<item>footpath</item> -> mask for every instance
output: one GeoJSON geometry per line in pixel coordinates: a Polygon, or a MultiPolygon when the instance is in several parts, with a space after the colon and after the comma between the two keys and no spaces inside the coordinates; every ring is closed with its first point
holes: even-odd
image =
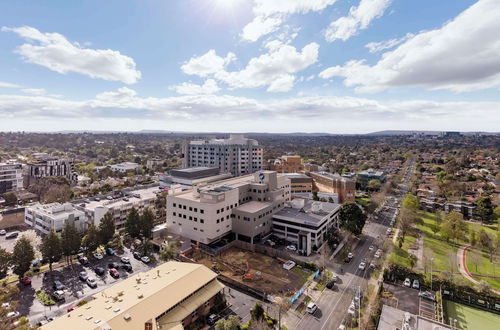
{"type": "MultiPolygon", "coordinates": [[[[479,284],[480,282],[472,276],[467,267],[466,261],[466,257],[467,251],[470,247],[470,245],[468,246],[463,246],[458,249],[457,254],[457,261],[458,267],[460,274],[472,282],[476,284],[479,284]]],[[[500,295],[500,291],[492,288],[491,290],[498,295],[500,295]]]]}

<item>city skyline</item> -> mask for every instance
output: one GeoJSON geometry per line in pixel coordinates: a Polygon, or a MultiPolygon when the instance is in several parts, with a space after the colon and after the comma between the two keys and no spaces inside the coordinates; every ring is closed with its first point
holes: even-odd
{"type": "Polygon", "coordinates": [[[89,1],[75,6],[59,1],[41,4],[33,1],[0,3],[1,32],[0,42],[0,131],[130,131],[151,130],[213,132],[320,132],[342,134],[365,133],[385,130],[498,131],[500,99],[500,13],[494,0],[459,0],[406,2],[395,0],[299,0],[289,1],[237,0],[190,0],[164,3],[155,1],[128,2],[118,1],[97,2],[89,1]]]}

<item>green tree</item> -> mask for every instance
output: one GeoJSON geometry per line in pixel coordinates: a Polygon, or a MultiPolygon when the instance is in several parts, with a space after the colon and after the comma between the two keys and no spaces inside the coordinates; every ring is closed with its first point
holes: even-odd
{"type": "Polygon", "coordinates": [[[9,268],[12,264],[12,254],[5,249],[0,247],[0,279],[4,279],[7,274],[9,268]]]}
{"type": "Polygon", "coordinates": [[[491,200],[491,198],[487,196],[481,198],[476,202],[475,215],[484,223],[489,223],[493,218],[493,208],[491,200]]]}
{"type": "Polygon", "coordinates": [[[406,194],[403,200],[402,205],[405,208],[415,211],[415,212],[418,211],[419,207],[419,202],[417,196],[409,193],[407,194],[406,194]]]}
{"type": "Polygon", "coordinates": [[[493,212],[495,218],[499,224],[497,224],[497,229],[500,230],[500,206],[499,206],[495,207],[495,208],[493,212]]]}
{"type": "Polygon", "coordinates": [[[86,249],[87,254],[89,254],[93,252],[100,246],[101,242],[100,234],[98,229],[92,224],[88,229],[86,233],[83,237],[81,241],[81,246],[86,249]]]}
{"type": "Polygon", "coordinates": [[[414,270],[413,269],[415,266],[417,262],[417,258],[414,254],[410,254],[409,257],[410,270],[414,270]]]}
{"type": "Polygon", "coordinates": [[[113,238],[115,231],[115,223],[112,214],[109,212],[104,215],[104,216],[101,220],[101,221],[99,225],[99,233],[100,243],[104,245],[106,245],[113,238]]]}
{"type": "Polygon", "coordinates": [[[145,239],[150,239],[152,236],[152,230],[154,227],[154,216],[152,212],[149,208],[145,208],[140,218],[140,231],[142,235],[145,239]]]}
{"type": "Polygon", "coordinates": [[[443,223],[441,227],[441,231],[442,235],[448,243],[450,240],[454,241],[460,238],[465,238],[468,230],[467,224],[464,222],[462,213],[456,212],[457,211],[453,211],[445,216],[443,223]]]}
{"type": "Polygon", "coordinates": [[[19,238],[14,246],[12,257],[14,267],[13,272],[21,278],[30,268],[31,264],[35,257],[35,252],[33,247],[28,239],[24,237],[19,238]]]}
{"type": "Polygon", "coordinates": [[[491,263],[493,260],[493,254],[495,250],[495,243],[492,237],[483,229],[481,229],[479,233],[479,243],[481,247],[489,253],[491,263]]]}
{"type": "Polygon", "coordinates": [[[417,222],[418,216],[414,210],[407,208],[402,208],[400,213],[399,216],[399,223],[400,233],[404,239],[406,235],[413,227],[417,222]]]}
{"type": "Polygon", "coordinates": [[[63,249],[63,254],[66,258],[68,264],[72,264],[72,256],[77,254],[81,244],[81,237],[78,231],[74,225],[67,223],[63,228],[61,235],[61,242],[63,249]]]}
{"type": "Polygon", "coordinates": [[[129,212],[126,222],[125,227],[126,232],[133,238],[139,238],[141,233],[140,218],[140,216],[136,208],[133,207],[129,212]]]}
{"type": "Polygon", "coordinates": [[[177,255],[178,251],[176,242],[170,242],[169,244],[160,251],[160,259],[165,262],[175,258],[177,255]]]}
{"type": "Polygon", "coordinates": [[[240,329],[240,321],[239,316],[235,315],[231,315],[226,319],[221,319],[216,322],[215,326],[215,330],[236,330],[240,329]]]}
{"type": "Polygon", "coordinates": [[[351,202],[349,202],[342,205],[339,212],[339,216],[340,226],[344,228],[352,233],[357,236],[361,234],[363,228],[366,221],[366,216],[358,205],[351,202]]]}
{"type": "Polygon", "coordinates": [[[368,189],[372,191],[378,191],[381,187],[381,183],[380,181],[376,179],[371,179],[373,180],[369,180],[368,185],[368,189]]]}
{"type": "Polygon", "coordinates": [[[49,261],[49,268],[52,272],[52,264],[61,258],[63,253],[62,245],[60,237],[53,231],[50,231],[48,235],[43,238],[41,248],[41,252],[43,257],[49,261]]]}
{"type": "Polygon", "coordinates": [[[472,247],[475,247],[477,243],[477,236],[476,232],[472,229],[471,230],[469,240],[472,247]]]}
{"type": "Polygon", "coordinates": [[[265,312],[265,311],[261,303],[260,302],[256,302],[254,306],[250,311],[251,316],[252,320],[259,320],[263,319],[265,312]]]}
{"type": "Polygon", "coordinates": [[[312,194],[312,199],[315,201],[319,201],[318,193],[315,191],[313,191],[312,194]]]}
{"type": "Polygon", "coordinates": [[[16,195],[12,192],[8,192],[3,195],[3,196],[6,205],[13,205],[17,203],[18,199],[16,195]]]}

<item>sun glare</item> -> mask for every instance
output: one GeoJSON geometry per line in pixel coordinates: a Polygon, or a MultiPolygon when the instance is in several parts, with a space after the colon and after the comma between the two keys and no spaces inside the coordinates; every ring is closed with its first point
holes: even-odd
{"type": "Polygon", "coordinates": [[[213,0],[217,7],[229,9],[232,8],[234,8],[244,0],[213,0]]]}

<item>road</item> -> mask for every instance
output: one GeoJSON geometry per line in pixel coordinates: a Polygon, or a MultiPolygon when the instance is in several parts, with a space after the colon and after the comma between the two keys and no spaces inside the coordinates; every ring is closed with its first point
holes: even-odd
{"type": "Polygon", "coordinates": [[[378,219],[368,222],[363,229],[363,234],[353,252],[354,256],[351,262],[348,264],[339,265],[331,261],[327,264],[327,268],[331,270],[336,274],[340,274],[341,281],[335,290],[324,290],[322,294],[315,302],[318,306],[318,310],[313,315],[305,314],[299,322],[290,328],[295,329],[317,329],[322,330],[337,329],[348,317],[347,311],[357,291],[366,292],[370,271],[368,266],[371,261],[375,262],[374,255],[377,248],[381,248],[385,240],[387,228],[389,228],[391,220],[396,218],[400,208],[403,196],[408,192],[415,164],[415,158],[412,156],[403,174],[403,181],[400,185],[400,191],[397,195],[388,197],[385,204],[376,211],[378,219]],[[367,262],[367,266],[365,270],[359,269],[359,265],[364,258],[367,262]],[[372,244],[374,248],[371,252],[369,248],[372,244]],[[343,274],[339,271],[343,267],[343,274]]]}

